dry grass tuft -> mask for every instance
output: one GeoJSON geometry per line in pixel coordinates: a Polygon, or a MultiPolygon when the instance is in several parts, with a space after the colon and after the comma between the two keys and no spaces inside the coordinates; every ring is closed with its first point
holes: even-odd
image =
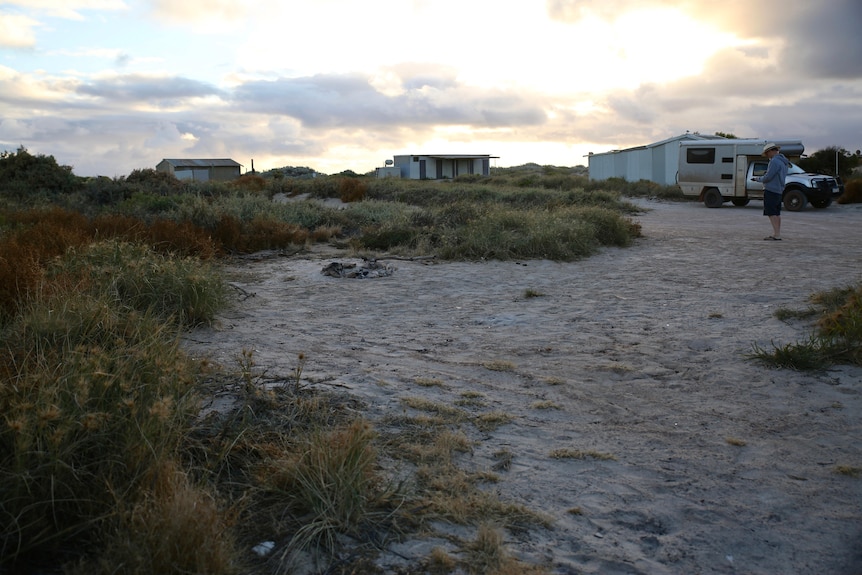
{"type": "Polygon", "coordinates": [[[418,377],[414,380],[416,384],[422,387],[444,387],[444,384],[442,380],[435,378],[430,378],[418,377]]]}
{"type": "Polygon", "coordinates": [[[838,204],[862,203],[862,179],[855,179],[847,182],[846,181],[844,193],[836,200],[838,204]]]}
{"type": "Polygon", "coordinates": [[[499,530],[489,524],[482,524],[477,531],[476,538],[466,546],[468,557],[467,561],[470,573],[483,574],[495,572],[511,559],[506,551],[502,534],[499,530]]]}
{"type": "Polygon", "coordinates": [[[616,460],[615,456],[591,450],[578,450],[566,448],[552,450],[549,455],[551,458],[558,459],[577,459],[581,460],[585,459],[608,460],[616,460]]]}
{"type": "Polygon", "coordinates": [[[544,400],[540,401],[532,402],[531,407],[533,409],[560,409],[559,405],[553,401],[549,400],[544,400]]]}
{"type": "Polygon", "coordinates": [[[156,573],[238,573],[240,552],[232,534],[235,512],[221,508],[214,495],[204,488],[193,485],[188,475],[171,465],[164,465],[156,474],[153,491],[120,513],[116,530],[105,546],[103,552],[82,562],[70,571],[70,575],[108,575],[116,573],[118,564],[123,566],[123,573],[145,575],[156,573]]]}
{"type": "Polygon", "coordinates": [[[451,573],[457,568],[457,560],[439,546],[432,549],[427,560],[427,568],[430,575],[446,575],[451,573]]]}
{"type": "Polygon", "coordinates": [[[515,418],[512,415],[498,411],[497,411],[477,415],[473,420],[473,421],[477,428],[484,432],[492,431],[510,422],[515,418]]]}
{"type": "Polygon", "coordinates": [[[516,370],[516,365],[510,361],[498,360],[484,362],[483,366],[487,369],[492,371],[509,372],[516,370]]]}
{"type": "Polygon", "coordinates": [[[835,467],[835,473],[846,476],[856,478],[862,476],[862,468],[853,466],[843,465],[839,465],[835,467]]]}
{"type": "Polygon", "coordinates": [[[515,456],[508,450],[503,449],[494,453],[493,456],[497,461],[494,465],[493,468],[494,471],[507,471],[511,468],[511,464],[515,456]]]}
{"type": "Polygon", "coordinates": [[[439,402],[435,402],[422,397],[405,397],[400,400],[406,406],[417,410],[431,412],[450,422],[458,422],[466,419],[467,415],[463,410],[439,402]]]}
{"type": "Polygon", "coordinates": [[[506,548],[502,532],[492,524],[483,523],[477,530],[476,538],[466,544],[464,549],[466,556],[464,563],[467,570],[471,575],[540,575],[549,573],[545,567],[525,565],[509,554],[506,548]]]}

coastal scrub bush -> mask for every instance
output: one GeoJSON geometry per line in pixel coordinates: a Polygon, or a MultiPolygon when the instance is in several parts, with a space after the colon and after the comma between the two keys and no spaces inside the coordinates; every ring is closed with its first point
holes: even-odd
{"type": "Polygon", "coordinates": [[[3,330],[2,351],[7,360],[0,382],[0,404],[6,423],[0,431],[0,516],[0,555],[6,562],[34,561],[93,544],[113,514],[119,500],[135,501],[148,481],[148,472],[157,461],[172,457],[182,435],[183,422],[197,410],[191,391],[191,366],[183,360],[175,333],[150,313],[127,312],[106,298],[95,298],[87,294],[64,293],[27,304],[3,330]]]}
{"type": "Polygon", "coordinates": [[[185,184],[170,173],[161,171],[150,168],[132,170],[124,180],[135,189],[141,191],[163,195],[179,192],[184,189],[185,184]]]}
{"type": "Polygon", "coordinates": [[[241,572],[238,558],[240,551],[232,530],[234,523],[234,513],[223,505],[211,488],[200,485],[187,473],[172,462],[162,462],[151,478],[152,489],[146,490],[138,500],[130,502],[119,502],[117,515],[114,519],[101,549],[64,570],[69,575],[115,575],[121,565],[123,573],[133,575],[203,573],[209,574],[230,575],[241,572]]]}
{"type": "Polygon", "coordinates": [[[242,175],[230,182],[230,185],[239,189],[250,192],[260,192],[266,189],[267,183],[266,179],[259,175],[247,173],[242,175]]]}
{"type": "Polygon", "coordinates": [[[807,341],[787,344],[782,346],[773,344],[771,351],[755,344],[751,357],[775,366],[803,370],[820,369],[836,363],[847,363],[862,366],[862,283],[858,285],[830,290],[813,294],[811,298],[817,318],[814,332],[807,341]]]}
{"type": "Polygon", "coordinates": [[[215,266],[194,257],[179,257],[157,253],[144,245],[111,240],[71,249],[65,256],[48,266],[45,279],[56,284],[73,285],[77,291],[90,293],[97,298],[102,297],[140,313],[151,313],[165,321],[172,320],[183,326],[209,323],[226,303],[226,289],[219,271],[215,266]]]}
{"type": "Polygon", "coordinates": [[[846,182],[844,192],[836,201],[840,204],[862,203],[862,179],[854,179],[846,182]]]}
{"type": "Polygon", "coordinates": [[[5,416],[0,437],[0,570],[44,566],[47,571],[91,551],[95,556],[80,573],[114,573],[117,565],[142,565],[129,573],[178,573],[177,567],[147,569],[148,561],[175,560],[191,572],[228,573],[232,546],[222,521],[209,530],[197,522],[215,509],[216,500],[178,471],[181,447],[199,407],[194,391],[198,367],[179,348],[179,329],[210,320],[225,301],[225,286],[216,270],[197,258],[178,258],[157,253],[144,246],[114,240],[68,247],[63,255],[39,263],[38,284],[6,311],[0,329],[0,409],[5,416]],[[181,534],[184,541],[200,541],[205,545],[193,553],[176,544],[181,534]],[[184,561],[167,552],[171,544],[184,561]],[[110,540],[102,559],[98,551],[110,540]]]}
{"type": "Polygon", "coordinates": [[[520,210],[503,207],[490,208],[478,218],[452,232],[441,234],[439,251],[441,256],[448,259],[496,259],[505,260],[524,258],[551,259],[557,261],[572,261],[591,255],[600,245],[626,245],[637,232],[633,226],[625,222],[619,214],[589,211],[576,207],[570,207],[553,210],[534,209],[520,210]],[[613,221],[616,232],[605,232],[604,221],[613,221]]]}
{"type": "Polygon", "coordinates": [[[602,207],[589,206],[578,209],[578,218],[594,226],[594,235],[599,244],[606,246],[626,247],[631,244],[633,238],[640,236],[640,226],[630,220],[621,218],[618,212],[602,207]]]}
{"type": "Polygon", "coordinates": [[[342,202],[347,203],[360,201],[364,199],[367,193],[367,187],[365,183],[356,178],[342,178],[339,183],[339,196],[342,202]]]}
{"type": "Polygon", "coordinates": [[[69,193],[82,187],[80,179],[73,174],[71,166],[59,165],[53,156],[41,154],[35,155],[30,154],[25,147],[21,146],[14,152],[4,151],[0,153],[0,195],[6,195],[21,200],[25,200],[30,197],[46,194],[52,196],[69,193]]]}

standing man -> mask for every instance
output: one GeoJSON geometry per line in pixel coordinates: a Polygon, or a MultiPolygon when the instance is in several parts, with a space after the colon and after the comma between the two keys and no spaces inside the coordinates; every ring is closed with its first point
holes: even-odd
{"type": "Polygon", "coordinates": [[[764,146],[762,154],[769,159],[767,171],[763,176],[752,178],[764,184],[764,215],[768,217],[773,229],[773,234],[763,239],[777,241],[782,239],[780,233],[781,219],[780,214],[785,181],[790,162],[780,151],[780,147],[773,143],[768,143],[764,146]]]}

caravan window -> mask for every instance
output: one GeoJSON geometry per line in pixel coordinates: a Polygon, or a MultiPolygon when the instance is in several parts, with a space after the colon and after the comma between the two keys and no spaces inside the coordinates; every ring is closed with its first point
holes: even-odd
{"type": "Polygon", "coordinates": [[[694,164],[713,164],[715,161],[715,148],[692,148],[687,149],[686,159],[687,163],[694,164]]]}
{"type": "Polygon", "coordinates": [[[753,163],[752,175],[756,177],[762,176],[766,173],[768,166],[768,162],[762,161],[758,161],[753,163]]]}

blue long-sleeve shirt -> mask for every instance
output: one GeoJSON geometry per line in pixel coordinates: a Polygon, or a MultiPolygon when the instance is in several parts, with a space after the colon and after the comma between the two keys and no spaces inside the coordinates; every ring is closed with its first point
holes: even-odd
{"type": "Polygon", "coordinates": [[[790,162],[784,155],[779,152],[770,159],[766,173],[760,179],[764,186],[764,190],[769,192],[782,194],[784,190],[786,177],[790,166],[790,162]]]}

